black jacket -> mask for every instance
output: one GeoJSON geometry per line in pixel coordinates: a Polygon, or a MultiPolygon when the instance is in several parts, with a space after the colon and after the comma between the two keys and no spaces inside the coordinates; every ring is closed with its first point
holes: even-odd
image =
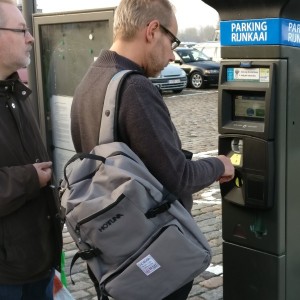
{"type": "Polygon", "coordinates": [[[34,116],[29,97],[31,91],[17,79],[16,72],[8,80],[0,81],[0,197],[0,284],[14,284],[30,282],[44,278],[49,274],[49,270],[58,265],[62,244],[62,240],[56,202],[50,187],[40,189],[37,172],[32,164],[36,162],[48,161],[49,159],[41,138],[34,116]]]}

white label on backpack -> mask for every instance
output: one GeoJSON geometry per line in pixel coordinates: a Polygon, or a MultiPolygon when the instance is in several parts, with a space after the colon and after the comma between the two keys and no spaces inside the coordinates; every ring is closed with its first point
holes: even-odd
{"type": "Polygon", "coordinates": [[[137,262],[137,266],[148,276],[155,271],[161,267],[154,259],[151,255],[147,255],[146,257],[141,260],[142,261],[137,262]]]}

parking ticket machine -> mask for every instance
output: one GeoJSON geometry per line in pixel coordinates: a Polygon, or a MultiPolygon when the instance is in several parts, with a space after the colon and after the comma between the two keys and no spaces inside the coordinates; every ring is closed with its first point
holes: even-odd
{"type": "Polygon", "coordinates": [[[220,185],[222,200],[223,264],[223,286],[224,300],[300,300],[300,180],[298,175],[300,166],[300,11],[300,2],[296,0],[229,1],[205,0],[205,2],[215,8],[220,13],[221,58],[222,56],[219,82],[218,103],[219,153],[228,156],[235,168],[235,177],[232,181],[220,185]]]}

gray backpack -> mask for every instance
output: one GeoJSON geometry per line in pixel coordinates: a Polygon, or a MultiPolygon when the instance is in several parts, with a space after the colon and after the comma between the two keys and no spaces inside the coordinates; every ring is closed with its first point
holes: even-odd
{"type": "Polygon", "coordinates": [[[109,296],[117,300],[135,300],[139,299],[156,300],[162,299],[192,280],[209,266],[211,259],[211,251],[207,241],[192,217],[177,199],[165,189],[162,185],[148,170],[136,154],[124,143],[114,141],[115,119],[117,115],[116,108],[118,100],[118,90],[122,81],[131,71],[121,71],[113,77],[107,89],[102,116],[99,144],[88,154],[77,154],[65,165],[64,178],[61,184],[61,201],[66,210],[65,218],[67,227],[79,250],[74,259],[80,257],[87,261],[88,266],[96,278],[98,286],[104,299],[109,296]]]}

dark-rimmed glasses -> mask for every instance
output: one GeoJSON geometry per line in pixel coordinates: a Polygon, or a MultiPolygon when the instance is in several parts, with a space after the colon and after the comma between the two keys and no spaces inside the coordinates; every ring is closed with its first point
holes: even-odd
{"type": "Polygon", "coordinates": [[[0,26],[0,30],[12,31],[13,32],[23,33],[24,37],[25,37],[27,32],[29,32],[29,29],[27,28],[22,29],[10,28],[1,28],[0,26]]]}
{"type": "Polygon", "coordinates": [[[164,30],[166,34],[167,34],[171,37],[172,47],[171,45],[172,50],[173,50],[179,46],[181,42],[176,36],[165,27],[164,26],[160,24],[159,26],[164,30]]]}

